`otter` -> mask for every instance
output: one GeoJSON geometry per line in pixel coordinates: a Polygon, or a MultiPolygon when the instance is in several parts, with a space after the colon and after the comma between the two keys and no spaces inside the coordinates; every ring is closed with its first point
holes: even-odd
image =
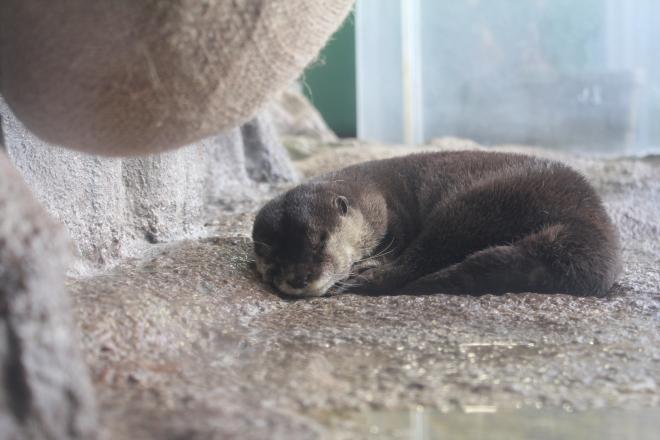
{"type": "Polygon", "coordinates": [[[257,269],[264,280],[288,296],[318,296],[347,290],[372,294],[499,294],[520,292],[563,293],[584,296],[603,296],[609,291],[620,271],[620,250],[618,234],[599,197],[583,176],[562,163],[520,154],[477,151],[423,153],[357,164],[313,179],[273,199],[259,210],[253,226],[253,238],[257,269]]]}

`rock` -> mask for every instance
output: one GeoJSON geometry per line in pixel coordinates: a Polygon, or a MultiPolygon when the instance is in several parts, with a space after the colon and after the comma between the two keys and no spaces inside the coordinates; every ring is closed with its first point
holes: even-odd
{"type": "Polygon", "coordinates": [[[298,161],[318,155],[324,152],[329,152],[334,149],[338,149],[350,147],[369,145],[368,142],[351,138],[347,138],[341,139],[335,142],[322,142],[317,139],[303,136],[286,136],[282,138],[282,143],[287,150],[293,161],[298,161]]]}
{"type": "Polygon", "coordinates": [[[201,2],[194,0],[140,0],[113,2],[90,2],[86,0],[70,0],[50,5],[47,12],[41,0],[6,0],[0,10],[0,92],[29,129],[49,142],[96,154],[125,155],[158,152],[187,145],[240,125],[251,118],[272,96],[292,82],[311,61],[349,12],[355,0],[256,0],[244,1],[212,0],[201,2]]]}
{"type": "Polygon", "coordinates": [[[254,181],[269,183],[291,182],[297,180],[297,174],[285,149],[281,147],[277,134],[270,122],[269,113],[264,113],[259,117],[245,124],[241,128],[246,160],[246,168],[249,175],[254,181]]]}
{"type": "Polygon", "coordinates": [[[338,139],[334,132],[327,126],[323,118],[319,112],[303,94],[299,89],[299,87],[294,85],[283,91],[271,102],[269,107],[275,127],[280,135],[286,137],[302,137],[323,142],[336,142],[338,139]]]}
{"type": "Polygon", "coordinates": [[[96,410],[87,371],[78,349],[72,325],[69,300],[64,289],[64,271],[69,251],[67,238],[63,228],[53,222],[35,200],[20,176],[0,148],[0,366],[3,383],[0,387],[0,436],[4,439],[81,439],[94,438],[96,431],[96,410]]]}
{"type": "MultiPolygon", "coordinates": [[[[539,149],[507,147],[494,150],[528,152],[566,161],[586,175],[603,198],[623,237],[625,270],[612,293],[603,299],[563,295],[517,294],[478,297],[445,295],[407,296],[366,296],[347,293],[298,301],[279,297],[259,280],[252,263],[254,257],[249,236],[254,213],[217,217],[217,236],[211,239],[187,240],[162,247],[141,259],[124,262],[106,274],[71,281],[74,308],[82,329],[83,344],[104,413],[103,422],[115,440],[178,438],[206,439],[221,438],[260,439],[376,438],[382,433],[364,432],[402,412],[406,422],[413,420],[419,431],[419,407],[446,412],[448,427],[456,417],[469,416],[470,423],[479,425],[479,414],[461,414],[473,411],[495,411],[494,418],[525,417],[517,408],[526,408],[556,424],[557,413],[579,418],[588,409],[601,421],[621,418],[640,407],[652,408],[655,415],[643,422],[653,433],[660,399],[657,382],[660,375],[660,233],[660,157],[598,159],[539,149]],[[604,406],[618,409],[612,416],[599,412],[604,406]]],[[[336,148],[319,153],[321,159],[298,162],[309,176],[362,160],[389,157],[420,150],[360,145],[354,148],[336,148]]],[[[443,148],[460,148],[457,142],[447,142],[443,148]]],[[[461,438],[460,431],[446,438],[461,438]]],[[[411,436],[407,428],[400,437],[411,436]]]]}
{"type": "Polygon", "coordinates": [[[65,225],[76,246],[79,259],[75,269],[80,273],[112,266],[123,258],[139,255],[149,244],[204,235],[203,225],[218,205],[231,205],[258,195],[258,183],[295,181],[296,174],[266,115],[260,115],[242,127],[203,140],[177,150],[156,155],[127,159],[100,157],[68,150],[46,143],[29,132],[14,116],[0,97],[0,113],[3,123],[7,153],[39,200],[48,211],[65,225]]]}

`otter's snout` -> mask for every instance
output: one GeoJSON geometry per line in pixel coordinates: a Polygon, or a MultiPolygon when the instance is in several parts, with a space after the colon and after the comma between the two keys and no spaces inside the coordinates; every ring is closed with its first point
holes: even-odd
{"type": "Polygon", "coordinates": [[[322,296],[326,291],[328,286],[325,286],[326,282],[323,278],[322,273],[318,274],[308,267],[298,267],[296,268],[290,267],[279,272],[279,274],[274,278],[273,283],[280,291],[288,295],[295,296],[322,296]]]}
{"type": "Polygon", "coordinates": [[[278,285],[285,285],[294,290],[302,290],[308,288],[310,284],[314,281],[314,275],[308,265],[300,264],[301,265],[296,264],[283,269],[275,278],[278,285]]]}
{"type": "Polygon", "coordinates": [[[312,277],[312,273],[305,273],[303,274],[296,274],[290,277],[286,282],[289,286],[295,289],[303,289],[309,286],[310,280],[312,277]]]}

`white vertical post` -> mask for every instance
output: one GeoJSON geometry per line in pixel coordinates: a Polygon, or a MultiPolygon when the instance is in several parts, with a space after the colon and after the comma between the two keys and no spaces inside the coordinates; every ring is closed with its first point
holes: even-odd
{"type": "Polygon", "coordinates": [[[422,86],[421,23],[420,16],[421,0],[401,0],[402,75],[403,115],[404,142],[408,145],[414,145],[424,142],[423,123],[422,86]]]}
{"type": "Polygon", "coordinates": [[[356,7],[356,42],[358,138],[389,143],[403,143],[403,111],[401,53],[401,0],[358,0],[356,7]]]}

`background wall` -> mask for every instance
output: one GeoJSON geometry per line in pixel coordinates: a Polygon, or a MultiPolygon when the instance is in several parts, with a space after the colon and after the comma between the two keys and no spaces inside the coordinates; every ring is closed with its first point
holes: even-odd
{"type": "Polygon", "coordinates": [[[322,51],[317,62],[312,65],[307,69],[302,78],[304,92],[320,112],[331,129],[340,137],[356,137],[356,74],[355,51],[355,17],[352,13],[322,51]]]}

